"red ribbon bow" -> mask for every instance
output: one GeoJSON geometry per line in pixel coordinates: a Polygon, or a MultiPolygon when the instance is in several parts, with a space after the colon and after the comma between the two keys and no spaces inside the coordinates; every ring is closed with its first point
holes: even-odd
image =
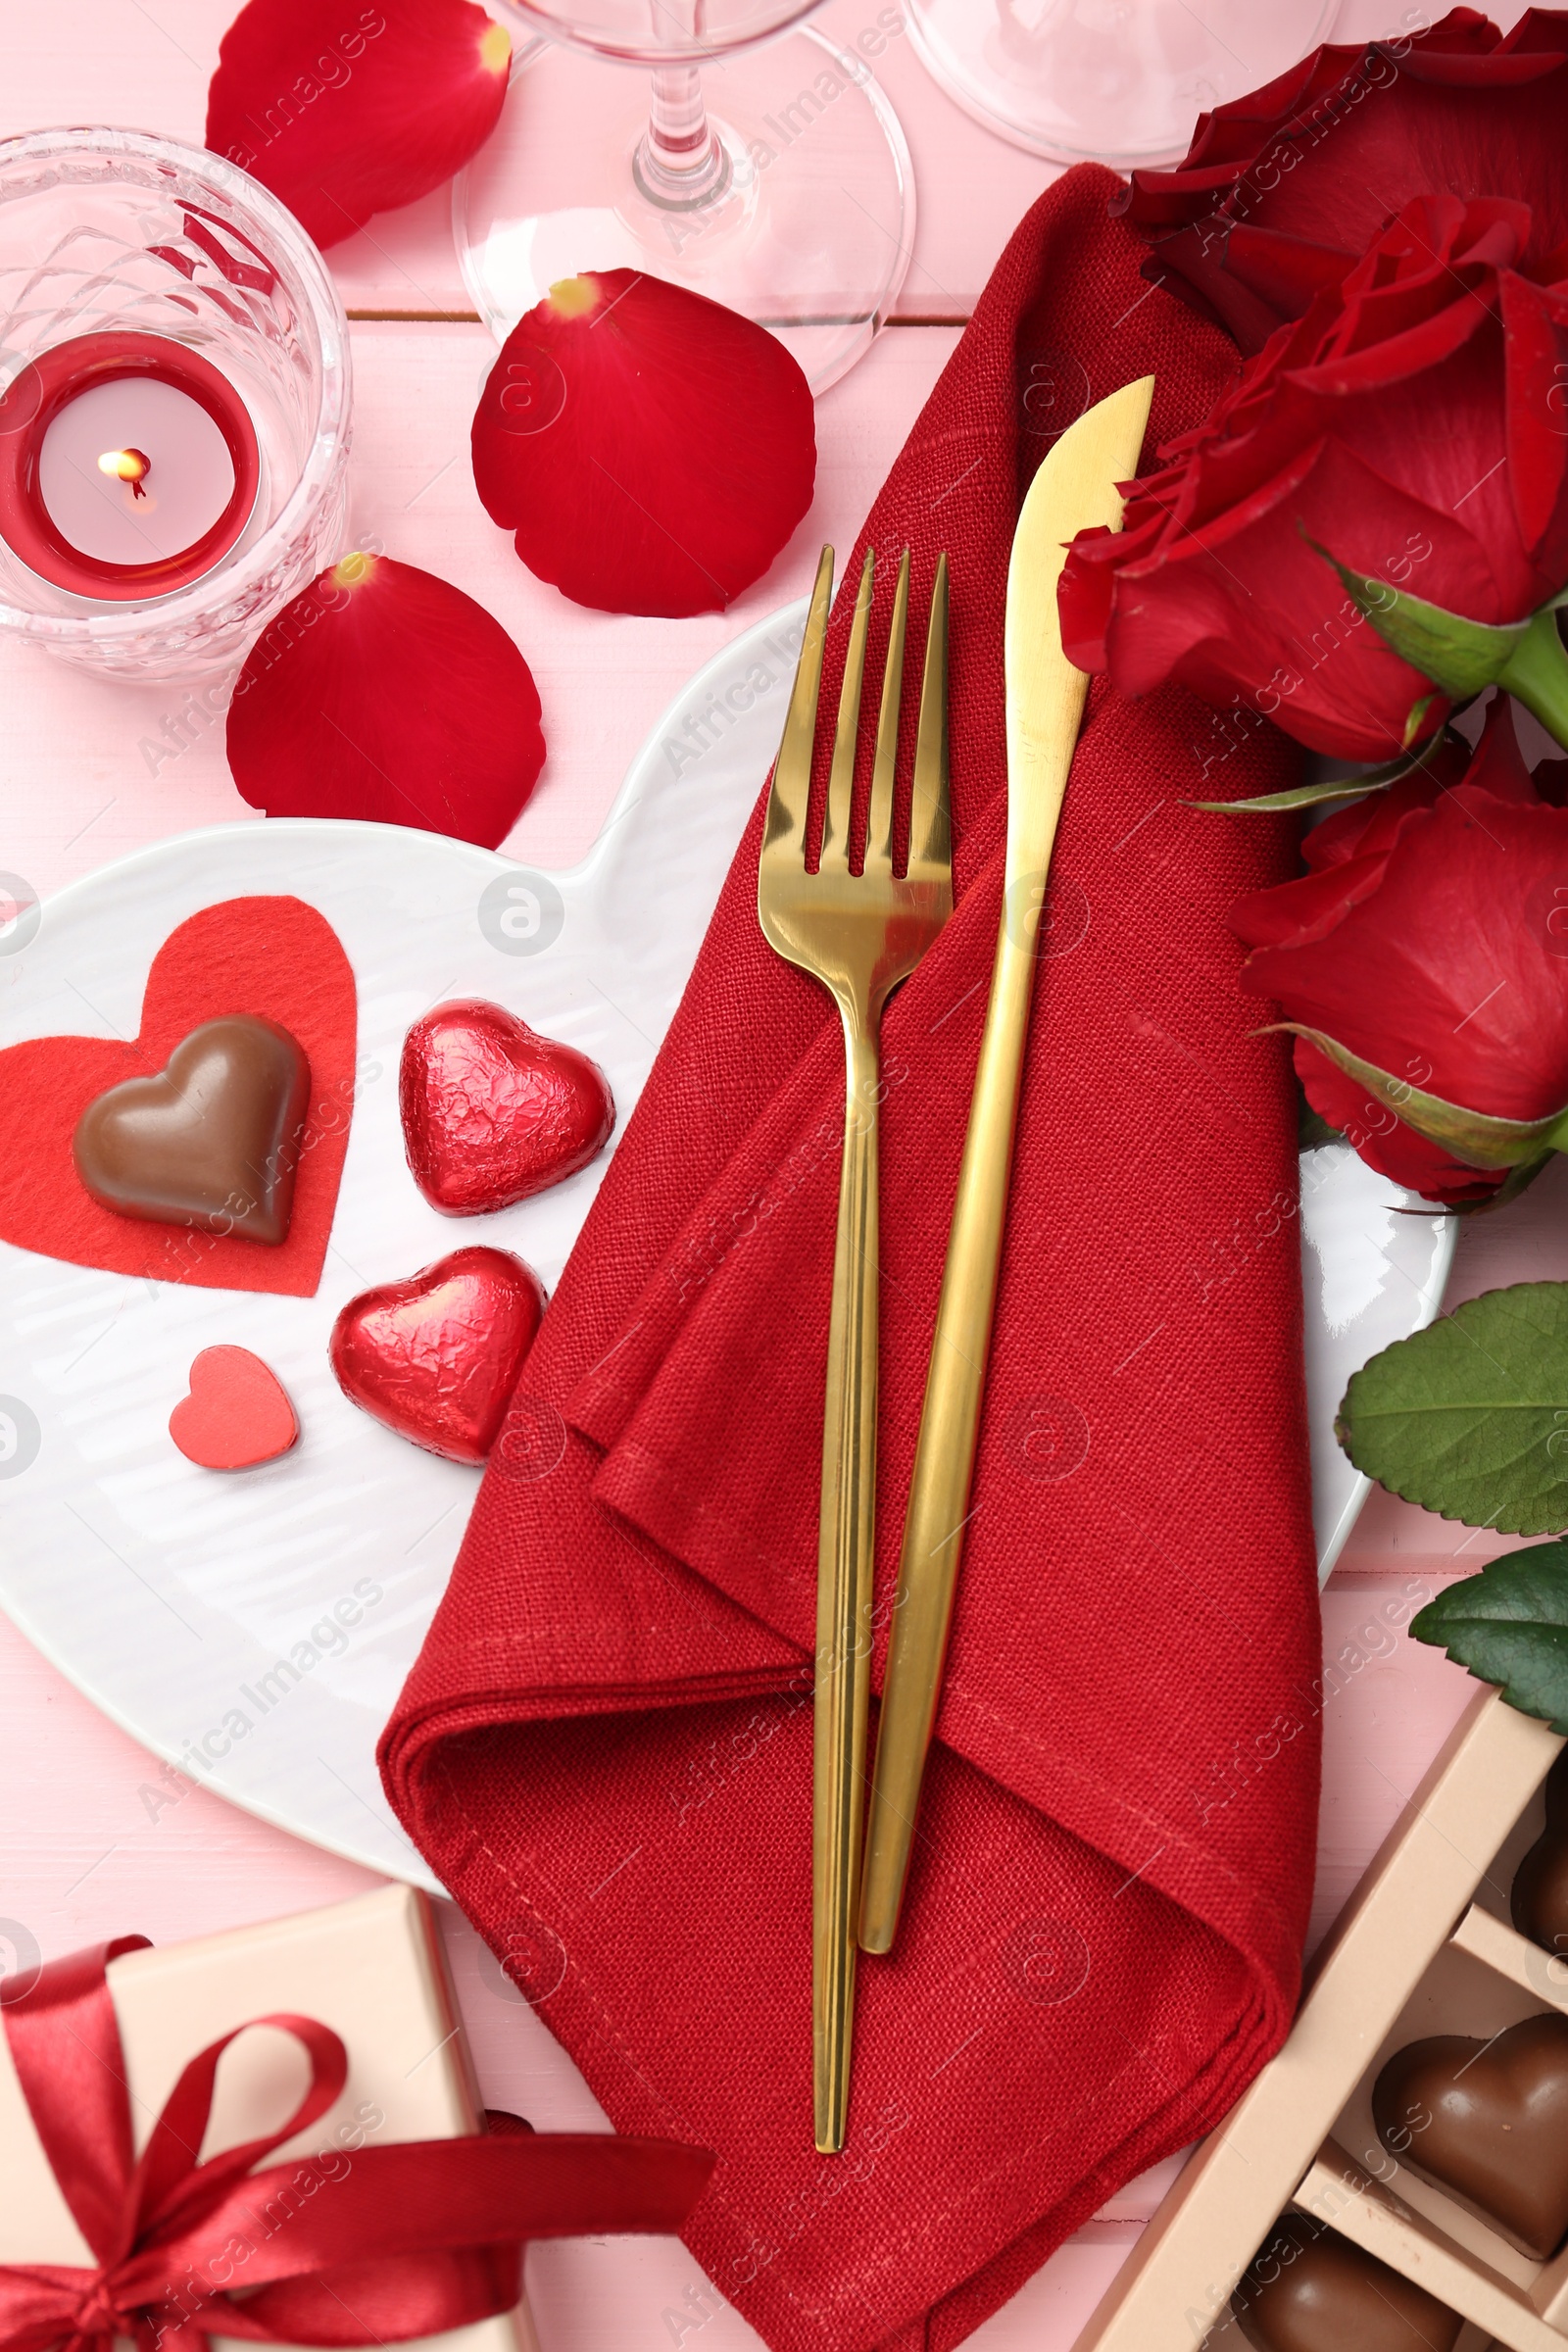
{"type": "Polygon", "coordinates": [[[521,2248],[530,2237],[678,2230],[714,2163],[710,2152],[667,2141],[590,2134],[535,2134],[509,2117],[482,2137],[341,2150],[257,2172],[251,2169],[332,2108],[348,2077],[342,2039],[318,2021],[286,2013],[249,2021],[294,2034],[311,2060],[311,2085],[279,2130],[200,2162],[219,2060],[248,2024],[208,2046],[184,2068],[139,2157],[135,2156],[123,2054],[105,1973],[108,1961],[148,1941],[132,1936],[51,1964],[36,1977],[0,1983],[0,2003],[12,2057],[46,2158],[98,2267],[0,2264],[0,2352],[77,2352],[118,2334],[134,2338],[142,2352],[203,2352],[209,2332],[271,2342],[351,2346],[434,2335],[511,2310],[521,2294],[521,2248]]]}

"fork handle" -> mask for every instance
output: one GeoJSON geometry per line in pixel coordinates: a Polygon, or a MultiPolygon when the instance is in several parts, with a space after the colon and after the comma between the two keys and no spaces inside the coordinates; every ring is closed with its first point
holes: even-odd
{"type": "Polygon", "coordinates": [[[857,1959],[856,1932],[862,1852],[871,1639],[878,1347],[878,1044],[874,1026],[842,1006],[846,1034],[847,1104],[834,1269],[824,1419],[813,1727],[813,2079],[815,2145],[819,2152],[838,2152],[845,2142],[857,1959]]]}

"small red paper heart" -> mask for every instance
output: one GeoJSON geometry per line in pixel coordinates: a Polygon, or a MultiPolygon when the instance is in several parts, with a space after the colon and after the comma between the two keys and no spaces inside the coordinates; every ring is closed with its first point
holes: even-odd
{"type": "Polygon", "coordinates": [[[332,1368],[347,1396],[385,1425],[426,1450],[468,1465],[485,1461],[547,1303],[543,1287],[531,1269],[511,1253],[478,1245],[454,1251],[407,1280],[378,1286],[352,1298],[338,1314],[328,1345],[332,1368]]]}
{"type": "Polygon", "coordinates": [[[27,1041],[0,1051],[0,1240],[71,1263],[201,1287],[311,1297],[319,1283],[345,1156],[355,1087],[356,995],[353,971],[332,926],[316,909],[290,896],[234,899],[205,908],[172,931],[154,958],[146,985],[139,1037],[131,1043],[68,1035],[27,1041]],[[287,1239],[266,1250],[244,1239],[122,1217],[93,1200],[77,1176],[72,1149],[75,1125],[89,1102],[123,1080],[154,1075],[188,1034],[208,1020],[237,1013],[263,1016],[297,1038],[310,1062],[312,1085],[287,1239]]]}
{"type": "Polygon", "coordinates": [[[228,1471],[252,1467],[278,1457],[294,1446],[299,1435],[298,1421],[289,1397],[270,1367],[250,1350],[234,1345],[219,1345],[201,1350],[191,1363],[189,1393],[174,1408],[168,1425],[174,1445],[190,1461],[210,1469],[228,1471]]]}
{"type": "Polygon", "coordinates": [[[421,1193],[445,1215],[475,1215],[507,1207],[564,1179],[589,1163],[604,1147],[614,1127],[614,1104],[608,1082],[599,1066],[572,1047],[535,1033],[516,1015],[490,1002],[464,999],[439,1004],[409,1029],[400,1069],[400,1102],[408,1162],[421,1193]]]}

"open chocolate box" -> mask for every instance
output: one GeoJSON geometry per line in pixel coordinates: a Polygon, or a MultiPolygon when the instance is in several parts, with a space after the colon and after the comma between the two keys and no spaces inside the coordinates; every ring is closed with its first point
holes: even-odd
{"type": "Polygon", "coordinates": [[[1561,1887],[1568,1930],[1568,1763],[1552,1783],[1556,1828],[1545,1845],[1546,1778],[1565,1741],[1487,1690],[1477,1695],[1394,1830],[1319,1955],[1296,2024],[1284,2047],[1189,2163],[1079,2339],[1074,2352],[1376,2352],[1430,2344],[1433,2352],[1565,2352],[1568,2336],[1568,1958],[1552,1954],[1548,1899],[1561,1887]],[[1514,1882],[1535,1891],[1532,1940],[1510,1923],[1514,1882]],[[1473,2048],[1422,2052],[1390,2066],[1398,2054],[1440,2035],[1462,2035],[1473,2048]],[[1492,2165],[1486,2196],[1461,2196],[1456,2176],[1492,2165]],[[1514,2227],[1498,2219],[1497,2165],[1507,2172],[1514,2227]],[[1524,2044],[1542,2048],[1524,2106],[1518,2096],[1532,2062],[1524,2044]],[[1540,2205],[1530,2253],[1520,2209],[1540,2205]],[[1439,2314],[1399,2282],[1408,2281],[1446,2308],[1439,2314]],[[1500,2041],[1527,2019],[1549,2022],[1500,2041]]]}

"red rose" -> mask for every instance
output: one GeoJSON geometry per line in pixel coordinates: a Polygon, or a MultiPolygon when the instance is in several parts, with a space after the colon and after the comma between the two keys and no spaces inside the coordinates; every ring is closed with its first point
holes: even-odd
{"type": "Polygon", "coordinates": [[[1568,116],[1568,13],[1531,9],[1506,35],[1481,14],[1459,7],[1424,32],[1368,46],[1324,46],[1266,88],[1200,117],[1189,155],[1173,172],[1137,171],[1119,207],[1137,228],[1157,241],[1144,272],[1225,325],[1247,354],[1258,351],[1279,323],[1300,318],[1316,291],[1336,283],[1386,222],[1417,194],[1495,195],[1524,200],[1535,212],[1534,237],[1525,262],[1535,271],[1568,237],[1568,175],[1562,160],[1568,116]]]}
{"type": "Polygon", "coordinates": [[[1494,1119],[1534,1122],[1568,1104],[1568,811],[1561,804],[1567,762],[1544,762],[1532,777],[1519,755],[1509,699],[1496,696],[1479,748],[1456,782],[1446,746],[1428,769],[1333,816],[1305,837],[1306,876],[1239,901],[1228,919],[1253,951],[1243,970],[1243,987],[1279,1003],[1287,1023],[1317,1033],[1329,1051],[1297,1036],[1295,1062],[1310,1102],[1380,1172],[1437,1201],[1489,1199],[1506,1179],[1506,1166],[1471,1164],[1399,1118],[1397,1106],[1411,1091],[1494,1119]],[[1330,1055],[1354,1056],[1396,1082],[1386,1090],[1357,1079],[1330,1055]]]}
{"type": "Polygon", "coordinates": [[[1471,621],[1519,622],[1551,600],[1568,572],[1568,273],[1547,283],[1523,267],[1534,229],[1529,207],[1498,198],[1420,197],[1380,235],[1339,287],[1319,294],[1299,323],[1280,330],[1199,430],[1167,446],[1164,470],[1132,486],[1122,533],[1080,533],[1059,583],[1063,640],[1071,660],[1136,695],[1174,676],[1211,702],[1263,712],[1311,748],[1381,762],[1441,723],[1447,706],[1359,612],[1322,553],[1471,621]]]}

